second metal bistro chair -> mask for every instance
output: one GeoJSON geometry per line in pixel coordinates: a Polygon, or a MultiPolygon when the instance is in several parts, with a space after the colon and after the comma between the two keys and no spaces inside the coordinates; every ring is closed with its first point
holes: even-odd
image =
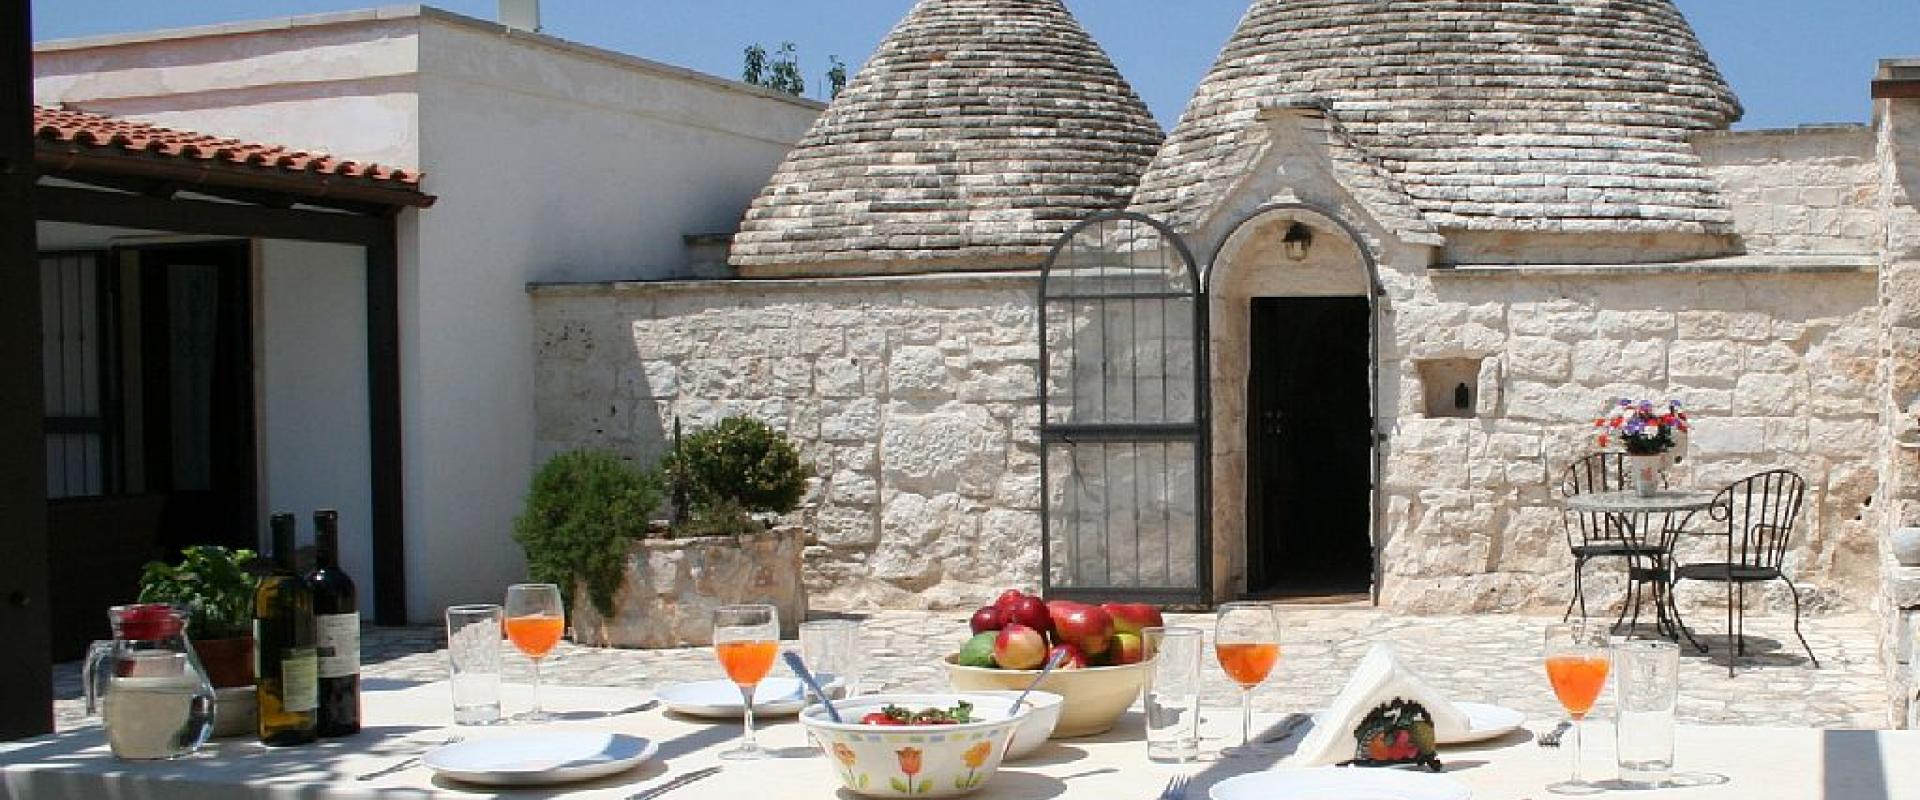
{"type": "MultiPolygon", "coordinates": [[[[1624,523],[1619,515],[1599,513],[1577,512],[1563,508],[1562,516],[1569,548],[1574,558],[1573,594],[1562,620],[1569,619],[1577,604],[1583,619],[1587,617],[1584,593],[1583,573],[1588,561],[1598,558],[1624,558],[1631,565],[1636,557],[1651,554],[1658,547],[1647,545],[1641,532],[1624,523]]],[[[1626,454],[1615,452],[1601,452],[1587,455],[1569,465],[1563,474],[1560,488],[1563,496],[1622,490],[1632,486],[1626,454]]],[[[1625,618],[1626,608],[1623,604],[1621,618],[1625,618]]]]}
{"type": "MultiPolygon", "coordinates": [[[[1710,512],[1714,520],[1727,522],[1726,532],[1710,531],[1710,535],[1727,537],[1726,557],[1724,561],[1684,564],[1675,569],[1673,577],[1674,590],[1683,579],[1726,583],[1728,632],[1735,644],[1727,659],[1730,678],[1738,657],[1744,654],[1744,608],[1746,584],[1778,580],[1786,583],[1794,601],[1794,632],[1816,668],[1820,665],[1800,629],[1800,598],[1796,587],[1781,568],[1804,498],[1806,481],[1796,473],[1785,469],[1762,472],[1733,483],[1720,492],[1710,512]]],[[[1709,649],[1695,638],[1683,622],[1680,627],[1694,647],[1704,654],[1709,649]]],[[[1677,602],[1672,609],[1678,619],[1677,602]]]]}

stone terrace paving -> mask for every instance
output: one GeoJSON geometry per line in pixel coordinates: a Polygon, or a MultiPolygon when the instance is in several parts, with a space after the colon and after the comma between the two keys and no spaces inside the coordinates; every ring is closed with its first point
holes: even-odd
{"type": "MultiPolygon", "coordinates": [[[[1561,717],[1540,666],[1542,627],[1558,617],[1501,615],[1415,617],[1395,615],[1363,607],[1286,606],[1283,610],[1285,652],[1277,678],[1257,691],[1256,706],[1271,711],[1311,710],[1329,701],[1373,641],[1393,640],[1414,669],[1458,700],[1495,702],[1520,708],[1535,718],[1561,717]]],[[[1810,668],[1792,640],[1789,617],[1749,617],[1748,655],[1735,678],[1726,677],[1722,637],[1707,637],[1715,652],[1709,659],[1683,649],[1681,719],[1699,723],[1828,728],[1884,728],[1888,726],[1886,687],[1870,615],[1835,615],[1808,618],[1805,629],[1823,668],[1810,668]]],[[[864,691],[945,690],[947,681],[936,663],[968,638],[964,612],[881,611],[845,616],[860,619],[871,656],[864,691]]],[[[651,687],[664,682],[722,677],[708,647],[645,651],[588,648],[563,642],[542,671],[547,684],[651,687]]],[[[403,628],[369,628],[363,638],[364,679],[433,682],[447,677],[441,628],[423,626],[403,628]]],[[[77,663],[56,668],[56,726],[62,731],[85,724],[77,663]]],[[[1238,692],[1217,669],[1209,669],[1208,708],[1237,709],[1238,692]]],[[[508,680],[530,681],[527,661],[507,647],[508,680]]],[[[1167,624],[1199,626],[1211,633],[1212,615],[1170,614],[1167,624]]],[[[1611,689],[1599,710],[1608,713],[1611,689]]]]}

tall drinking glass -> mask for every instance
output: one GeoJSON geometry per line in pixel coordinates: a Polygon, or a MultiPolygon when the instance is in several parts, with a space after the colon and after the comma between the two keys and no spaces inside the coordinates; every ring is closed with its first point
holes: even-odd
{"type": "Polygon", "coordinates": [[[1601,791],[1601,786],[1583,780],[1580,769],[1582,720],[1592,709],[1605,686],[1612,665],[1607,628],[1604,624],[1570,623],[1549,625],[1545,633],[1544,652],[1545,668],[1556,697],[1572,719],[1572,771],[1569,781],[1548,785],[1548,791],[1560,794],[1589,794],[1601,791]]]}
{"type": "Polygon", "coordinates": [[[505,605],[505,627],[508,639],[531,660],[533,668],[533,690],[530,710],[515,717],[518,722],[543,722],[553,718],[542,709],[539,699],[541,661],[552,651],[563,635],[565,623],[564,610],[558,586],[551,584],[517,584],[509,587],[505,605]]]}
{"type": "Polygon", "coordinates": [[[1613,667],[1615,675],[1617,715],[1616,735],[1618,779],[1631,788],[1657,788],[1671,777],[1673,765],[1674,731],[1679,685],[1679,646],[1674,641],[1622,641],[1613,645],[1613,667]]]}
{"type": "Polygon", "coordinates": [[[1242,690],[1243,741],[1239,746],[1227,748],[1222,754],[1228,756],[1255,754],[1257,750],[1251,739],[1252,700],[1255,689],[1268,678],[1280,658],[1278,611],[1272,604],[1235,602],[1220,606],[1216,616],[1215,650],[1217,659],[1225,672],[1242,690]]]}
{"type": "Polygon", "coordinates": [[[860,676],[859,623],[851,620],[817,620],[801,623],[798,630],[801,653],[815,675],[834,699],[856,696],[860,676]]]}
{"type": "Polygon", "coordinates": [[[715,610],[713,639],[716,656],[728,676],[741,689],[744,714],[744,727],[741,745],[718,754],[724,760],[754,760],[766,758],[768,754],[756,744],[754,733],[753,696],[758,685],[770,671],[778,653],[779,627],[777,609],[771,605],[723,606],[715,610]]]}
{"type": "Polygon", "coordinates": [[[454,722],[458,725],[493,725],[501,720],[501,693],[503,608],[497,604],[451,606],[445,612],[454,722]]]}
{"type": "Polygon", "coordinates": [[[1146,721],[1147,754],[1151,762],[1183,763],[1197,758],[1199,745],[1198,729],[1204,646],[1204,630],[1193,627],[1146,628],[1143,632],[1144,655],[1147,660],[1147,678],[1143,699],[1146,721]]]}

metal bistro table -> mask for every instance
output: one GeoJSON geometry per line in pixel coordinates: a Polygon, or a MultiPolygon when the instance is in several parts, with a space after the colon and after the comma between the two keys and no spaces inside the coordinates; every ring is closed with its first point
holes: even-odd
{"type": "MultiPolygon", "coordinates": [[[[1641,600],[1640,587],[1650,585],[1653,590],[1657,632],[1677,640],[1681,634],[1677,614],[1673,613],[1671,587],[1672,553],[1675,541],[1693,515],[1714,505],[1717,494],[1713,491],[1664,489],[1646,497],[1631,489],[1570,495],[1563,500],[1567,508],[1578,513],[1603,514],[1616,520],[1620,528],[1637,544],[1628,556],[1629,602],[1633,613],[1633,622],[1637,624],[1641,600]],[[1655,519],[1661,520],[1657,531],[1653,530],[1655,519]],[[1651,535],[1657,535],[1657,541],[1648,541],[1651,535]]],[[[1624,604],[1616,628],[1627,615],[1628,608],[1624,604]]]]}

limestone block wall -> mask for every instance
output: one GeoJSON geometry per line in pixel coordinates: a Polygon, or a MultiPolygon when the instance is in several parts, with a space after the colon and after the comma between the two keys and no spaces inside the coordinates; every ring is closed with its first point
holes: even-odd
{"type": "Polygon", "coordinates": [[[608,448],[650,464],[664,451],[675,416],[689,432],[729,414],[750,414],[794,436],[818,474],[799,517],[812,536],[805,553],[808,590],[817,603],[831,605],[949,606],[967,604],[1009,585],[1036,589],[1040,574],[1037,362],[1034,278],[1016,274],[861,279],[614,284],[535,288],[539,455],[582,446],[608,448]]]}
{"type": "Polygon", "coordinates": [[[1875,132],[1863,125],[1838,125],[1779,130],[1700,133],[1692,142],[1733,213],[1734,227],[1749,253],[1874,253],[1878,248],[1882,224],[1880,166],[1875,150],[1875,132]]]}
{"type": "MultiPolygon", "coordinates": [[[[1567,600],[1568,558],[1554,484],[1567,464],[1592,449],[1590,422],[1613,396],[1682,400],[1698,427],[1671,479],[1680,486],[1718,487],[1757,471],[1783,466],[1806,477],[1810,491],[1787,563],[1815,606],[1866,603],[1878,584],[1875,517],[1880,381],[1875,277],[1869,269],[1826,272],[1750,272],[1670,267],[1433,270],[1428,280],[1393,279],[1382,344],[1386,381],[1399,381],[1385,455],[1383,603],[1392,607],[1427,610],[1547,606],[1567,600]],[[1483,384],[1492,379],[1476,419],[1426,418],[1418,365],[1426,360],[1481,358],[1483,384]]],[[[1702,540],[1681,555],[1705,560],[1713,550],[1702,540]]]]}

